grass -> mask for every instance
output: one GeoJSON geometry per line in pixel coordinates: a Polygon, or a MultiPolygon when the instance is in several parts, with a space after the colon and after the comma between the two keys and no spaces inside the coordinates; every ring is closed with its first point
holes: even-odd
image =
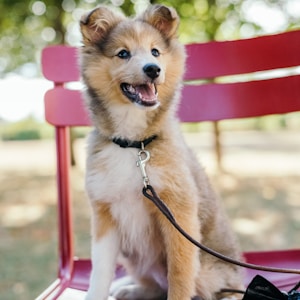
{"type": "Polygon", "coordinates": [[[0,253],[1,257],[0,264],[0,288],[1,298],[6,300],[21,299],[34,299],[41,287],[47,285],[51,279],[56,277],[56,267],[54,262],[56,261],[56,234],[55,230],[56,226],[56,209],[52,199],[49,199],[56,194],[51,192],[45,198],[45,191],[40,189],[49,186],[54,187],[52,176],[43,176],[31,173],[21,174],[9,173],[2,174],[0,192],[0,204],[2,229],[1,236],[0,253]]]}
{"type": "Polygon", "coordinates": [[[300,193],[299,176],[269,176],[260,178],[251,176],[241,178],[231,177],[231,183],[226,183],[227,178],[219,185],[226,208],[231,219],[234,228],[237,233],[243,250],[251,251],[290,248],[299,247],[300,243],[298,236],[300,228],[299,215],[300,211],[299,198],[300,193]]]}
{"type": "MultiPolygon", "coordinates": [[[[57,238],[55,176],[54,167],[49,154],[45,150],[53,151],[52,145],[39,150],[40,141],[26,149],[25,144],[12,144],[14,148],[20,147],[20,157],[14,151],[15,160],[27,161],[32,155],[39,165],[33,168],[13,168],[5,167],[0,174],[0,256],[0,289],[1,299],[6,300],[18,299],[27,300],[32,300],[55,279],[57,264],[57,238]],[[48,158],[49,169],[40,166],[36,153],[41,153],[46,156],[41,158],[41,162],[48,158]],[[34,148],[37,152],[32,153],[34,148]]],[[[211,178],[220,193],[239,239],[243,250],[275,249],[299,247],[299,234],[300,224],[299,220],[300,208],[299,200],[300,190],[299,181],[300,177],[299,173],[283,176],[276,174],[269,175],[229,173],[220,175],[214,173],[211,178]]],[[[76,255],[83,257],[89,256],[89,208],[83,188],[83,170],[79,167],[75,167],[72,172],[75,229],[76,233],[75,240],[76,255]]],[[[9,149],[3,154],[4,144],[1,145],[0,154],[3,160],[12,153],[9,149]]],[[[256,149],[253,154],[257,155],[256,149]]]]}

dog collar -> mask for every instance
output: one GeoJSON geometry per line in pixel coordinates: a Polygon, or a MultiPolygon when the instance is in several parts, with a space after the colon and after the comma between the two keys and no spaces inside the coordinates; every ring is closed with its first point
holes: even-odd
{"type": "Polygon", "coordinates": [[[112,141],[116,144],[120,146],[122,148],[133,148],[142,149],[152,142],[153,140],[157,138],[157,135],[154,135],[142,141],[133,141],[125,139],[119,138],[113,138],[112,141]]]}

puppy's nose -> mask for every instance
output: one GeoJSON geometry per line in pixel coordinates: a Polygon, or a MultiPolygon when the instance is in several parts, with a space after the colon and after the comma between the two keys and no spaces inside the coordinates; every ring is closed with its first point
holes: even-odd
{"type": "Polygon", "coordinates": [[[146,64],[143,68],[143,70],[148,77],[152,79],[153,79],[157,78],[160,74],[161,69],[155,64],[146,64]]]}

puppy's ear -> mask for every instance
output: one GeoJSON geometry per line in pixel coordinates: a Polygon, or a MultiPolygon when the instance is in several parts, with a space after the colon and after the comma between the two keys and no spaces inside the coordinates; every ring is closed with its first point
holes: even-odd
{"type": "Polygon", "coordinates": [[[80,21],[80,27],[83,38],[83,43],[86,45],[91,45],[101,40],[106,34],[110,30],[114,27],[125,18],[123,16],[115,13],[109,9],[105,7],[98,7],[82,17],[80,21]]]}
{"type": "Polygon", "coordinates": [[[175,9],[161,5],[153,5],[148,8],[141,17],[140,19],[148,23],[154,27],[158,30],[167,38],[171,38],[175,36],[176,35],[179,24],[179,18],[177,13],[175,9]]]}

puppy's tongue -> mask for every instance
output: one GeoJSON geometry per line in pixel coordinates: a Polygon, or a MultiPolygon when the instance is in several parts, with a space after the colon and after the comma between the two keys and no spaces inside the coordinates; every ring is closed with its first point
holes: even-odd
{"type": "Polygon", "coordinates": [[[157,96],[156,89],[154,84],[142,84],[144,85],[139,85],[135,86],[136,93],[137,93],[142,100],[148,102],[146,101],[152,102],[157,100],[157,96]]]}

